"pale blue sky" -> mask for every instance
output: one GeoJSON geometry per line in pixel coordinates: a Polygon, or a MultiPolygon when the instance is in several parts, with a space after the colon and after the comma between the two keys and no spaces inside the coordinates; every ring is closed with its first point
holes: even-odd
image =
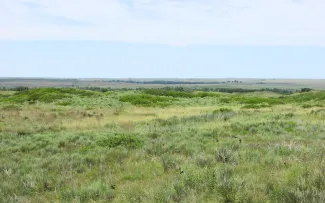
{"type": "Polygon", "coordinates": [[[185,47],[179,47],[164,45],[147,45],[124,43],[116,43],[100,41],[43,41],[21,42],[2,42],[0,44],[0,58],[2,70],[0,76],[29,77],[99,77],[104,78],[127,77],[172,77],[189,78],[202,77],[209,78],[232,77],[293,78],[325,78],[325,48],[321,47],[307,47],[263,46],[257,47],[251,46],[219,46],[193,45],[185,47]]]}
{"type": "Polygon", "coordinates": [[[317,78],[325,78],[325,25],[321,19],[325,19],[325,0],[319,0],[205,0],[196,1],[172,0],[94,0],[90,1],[70,0],[0,0],[0,77],[157,77],[178,77],[182,78],[205,77],[213,78],[220,77],[317,78]]]}

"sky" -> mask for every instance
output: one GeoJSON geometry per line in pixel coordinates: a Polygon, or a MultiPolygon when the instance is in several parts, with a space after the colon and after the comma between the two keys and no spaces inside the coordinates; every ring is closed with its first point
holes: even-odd
{"type": "Polygon", "coordinates": [[[325,12],[325,0],[320,0],[0,0],[0,77],[46,77],[81,78],[221,78],[227,77],[248,78],[325,78],[325,12]]]}

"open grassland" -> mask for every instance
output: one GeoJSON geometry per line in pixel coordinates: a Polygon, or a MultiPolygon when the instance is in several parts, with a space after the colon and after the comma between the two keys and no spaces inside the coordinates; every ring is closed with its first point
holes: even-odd
{"type": "Polygon", "coordinates": [[[192,91],[186,91],[182,89],[110,91],[105,92],[74,89],[41,88],[17,92],[11,91],[0,92],[0,181],[0,202],[172,202],[225,202],[229,203],[250,202],[316,202],[325,202],[325,91],[308,91],[291,94],[265,91],[261,92],[232,93],[192,91]]]}

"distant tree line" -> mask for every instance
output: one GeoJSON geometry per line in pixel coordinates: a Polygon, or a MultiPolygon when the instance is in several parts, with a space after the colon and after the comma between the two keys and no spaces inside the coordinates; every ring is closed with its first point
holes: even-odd
{"type": "MultiPolygon", "coordinates": [[[[234,93],[242,93],[263,92],[265,91],[278,93],[283,94],[292,94],[295,92],[301,92],[306,91],[304,87],[302,90],[299,90],[283,89],[275,88],[269,88],[255,89],[235,88],[228,88],[210,87],[167,87],[158,89],[162,90],[176,91],[183,92],[199,91],[210,92],[215,92],[234,93]]],[[[138,88],[138,90],[150,91],[157,91],[157,88],[150,89],[148,90],[148,88],[138,88]]]]}
{"type": "MultiPolygon", "coordinates": [[[[251,89],[241,88],[228,88],[222,87],[224,88],[216,87],[174,87],[152,88],[147,88],[143,87],[135,88],[122,88],[100,87],[75,87],[76,89],[89,90],[99,92],[118,91],[122,91],[135,90],[153,93],[158,94],[157,91],[159,91],[159,94],[165,94],[167,90],[168,91],[187,92],[199,91],[208,92],[213,92],[236,93],[241,93],[264,92],[272,92],[282,94],[292,94],[296,92],[308,92],[314,90],[310,88],[302,88],[299,90],[286,89],[272,88],[251,89]]],[[[34,89],[27,87],[23,86],[20,86],[16,87],[0,87],[0,90],[5,91],[15,91],[19,92],[31,89],[34,89]]]]}
{"type": "Polygon", "coordinates": [[[106,92],[114,90],[110,87],[78,87],[78,89],[89,90],[99,92],[106,92]]]}
{"type": "Polygon", "coordinates": [[[262,91],[273,92],[283,94],[292,94],[296,91],[288,89],[271,88],[253,89],[234,88],[217,88],[214,90],[219,92],[234,93],[242,93],[257,92],[262,91]]]}
{"type": "Polygon", "coordinates": [[[1,87],[0,89],[3,91],[18,91],[18,92],[27,90],[31,89],[28,87],[22,86],[19,86],[15,87],[1,87]]]}
{"type": "Polygon", "coordinates": [[[188,81],[172,81],[160,80],[148,81],[144,81],[126,80],[110,80],[107,82],[118,83],[124,83],[141,84],[165,84],[169,85],[169,84],[173,85],[190,84],[194,85],[197,84],[217,84],[234,83],[242,83],[242,81],[235,80],[233,81],[229,81],[229,80],[224,82],[212,81],[192,81],[194,82],[188,81]]]}

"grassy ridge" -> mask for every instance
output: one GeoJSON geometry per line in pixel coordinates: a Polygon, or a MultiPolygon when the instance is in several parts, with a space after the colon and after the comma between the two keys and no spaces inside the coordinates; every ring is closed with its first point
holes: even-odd
{"type": "Polygon", "coordinates": [[[8,99],[8,101],[13,102],[19,103],[28,102],[33,102],[38,101],[42,102],[49,103],[62,99],[70,97],[74,95],[88,97],[98,95],[97,93],[92,91],[88,91],[71,88],[36,88],[34,89],[20,91],[15,94],[8,99]]]}

